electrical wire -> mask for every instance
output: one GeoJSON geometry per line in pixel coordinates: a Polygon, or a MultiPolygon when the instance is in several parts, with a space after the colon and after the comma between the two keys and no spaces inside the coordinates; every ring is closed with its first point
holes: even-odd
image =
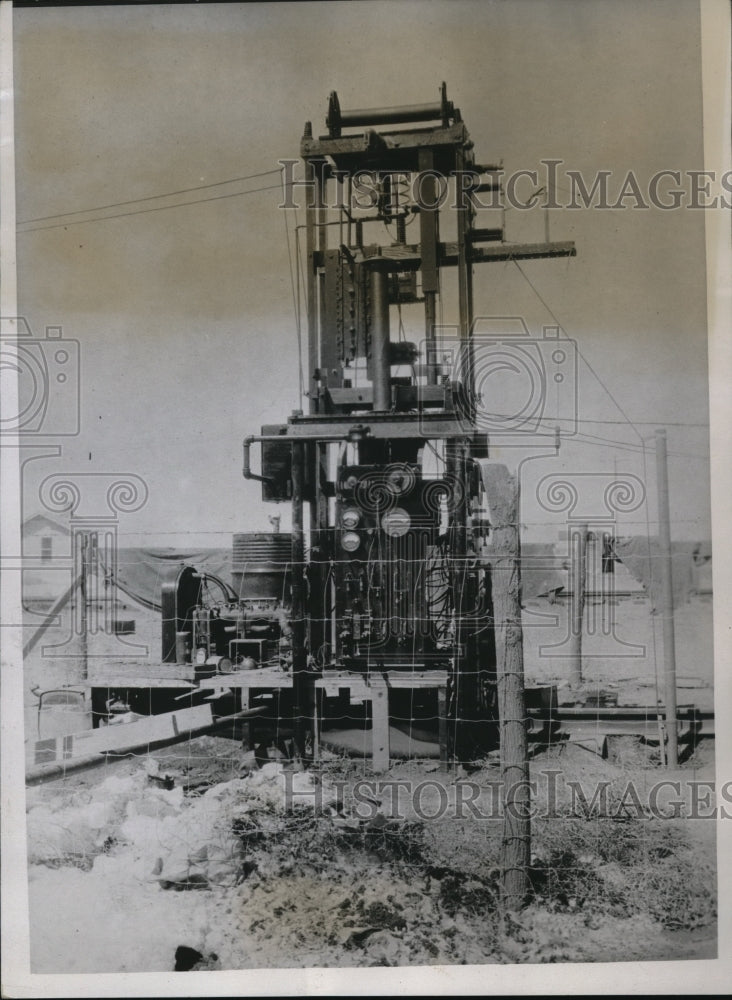
{"type": "Polygon", "coordinates": [[[230,179],[157,194],[88,208],[59,213],[17,221],[19,226],[37,222],[53,220],[72,215],[83,214],[94,211],[100,211],[179,195],[196,191],[214,188],[274,174],[282,172],[280,168],[259,172],[230,179]]]}
{"type": "MultiPolygon", "coordinates": [[[[587,359],[582,353],[577,345],[577,352],[598,382],[603,388],[627,422],[640,437],[640,433],[631,419],[587,359]]],[[[554,321],[563,332],[568,337],[566,329],[559,319],[528,277],[518,261],[514,259],[513,262],[518,270],[549,314],[554,321]]]]}
{"type": "Polygon", "coordinates": [[[169,205],[157,206],[149,208],[114,214],[91,219],[71,221],[43,226],[37,226],[17,231],[20,234],[86,224],[143,214],[189,206],[257,193],[270,190],[281,190],[281,183],[238,192],[169,205]]]}

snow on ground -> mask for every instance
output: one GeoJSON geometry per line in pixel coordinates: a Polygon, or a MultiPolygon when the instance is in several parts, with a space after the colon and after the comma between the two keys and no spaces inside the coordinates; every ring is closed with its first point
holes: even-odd
{"type": "MultiPolygon", "coordinates": [[[[285,789],[282,768],[274,762],[249,777],[216,784],[199,797],[184,799],[182,786],[169,790],[149,784],[148,772],[157,770],[154,761],[130,774],[111,774],[94,787],[73,791],[62,785],[28,789],[29,891],[32,932],[32,967],[36,972],[169,971],[177,945],[186,944],[204,953],[221,950],[222,894],[237,884],[241,859],[241,844],[231,831],[235,820],[246,816],[253,806],[266,811],[283,812],[285,789]]],[[[292,775],[295,792],[312,788],[311,774],[292,775]]]]}
{"type": "MultiPolygon", "coordinates": [[[[239,771],[243,756],[238,744],[208,737],[131,762],[119,763],[28,789],[29,873],[32,971],[37,972],[170,971],[181,944],[201,952],[207,968],[483,963],[499,961],[584,961],[706,956],[714,946],[714,824],[640,825],[638,841],[628,840],[632,863],[612,854],[627,826],[546,821],[534,825],[534,851],[549,864],[568,851],[573,866],[561,877],[572,882],[578,870],[592,892],[584,903],[562,895],[561,881],[524,911],[508,936],[501,934],[495,907],[495,871],[501,821],[420,823],[407,798],[406,822],[397,838],[382,837],[378,824],[366,831],[340,810],[327,776],[285,770],[274,762],[250,773],[239,771]],[[285,812],[285,781],[324,809],[324,818],[311,809],[292,816],[285,812]],[[177,755],[184,760],[170,790],[154,779],[165,772],[177,755]],[[199,795],[184,792],[186,776],[215,782],[199,795]],[[701,934],[703,941],[671,938],[675,934],[701,934]],[[661,847],[668,841],[675,849],[667,858],[661,847]]],[[[659,623],[644,600],[623,599],[603,609],[617,616],[609,634],[588,613],[584,671],[589,685],[617,685],[620,703],[656,704],[656,678],[664,673],[659,623]]],[[[712,707],[712,605],[699,597],[676,611],[678,700],[712,707]]],[[[564,682],[567,664],[546,648],[565,632],[567,605],[542,601],[525,608],[525,658],[528,683],[564,682]]],[[[565,779],[591,783],[607,779],[620,787],[630,773],[646,788],[654,771],[631,772],[619,761],[604,761],[580,748],[568,748],[559,764],[565,779]]],[[[435,765],[410,761],[393,765],[391,778],[435,779],[421,799],[422,811],[431,814],[440,803],[442,782],[452,805],[455,777],[435,773],[435,765]]],[[[49,673],[34,673],[27,681],[46,687],[76,679],[57,663],[49,673]]],[[[479,773],[482,803],[496,779],[494,767],[479,773]]],[[[376,796],[379,822],[389,822],[392,814],[385,796],[376,796]]],[[[26,705],[27,735],[35,736],[36,715],[31,698],[26,705]]],[[[344,763],[344,775],[368,774],[368,762],[344,763]]],[[[697,777],[714,777],[710,764],[697,777]]]]}
{"type": "MultiPolygon", "coordinates": [[[[176,751],[188,775],[195,755],[228,741],[206,738],[186,756],[180,748],[28,789],[29,869],[32,968],[35,973],[170,971],[181,944],[202,954],[204,968],[245,969],[249,968],[616,960],[707,956],[714,952],[714,824],[588,822],[582,819],[538,820],[534,834],[536,893],[533,903],[514,920],[507,933],[498,915],[496,878],[501,822],[446,819],[418,823],[414,810],[396,824],[393,793],[376,793],[365,823],[333,780],[370,776],[365,762],[334,761],[320,773],[291,770],[278,763],[212,784],[201,794],[185,793],[181,773],[171,790],[157,780],[175,770],[176,751]],[[288,782],[299,798],[316,806],[286,811],[288,782]],[[702,935],[681,945],[668,931],[677,926],[702,935]]],[[[532,763],[532,779],[546,767],[590,788],[601,778],[617,783],[635,773],[571,746],[558,757],[532,763]]],[[[421,798],[421,812],[433,814],[444,789],[453,802],[458,775],[435,771],[435,764],[412,761],[395,765],[388,778],[429,780],[431,793],[421,798]]],[[[472,777],[486,790],[495,782],[496,769],[488,766],[472,777]]]]}

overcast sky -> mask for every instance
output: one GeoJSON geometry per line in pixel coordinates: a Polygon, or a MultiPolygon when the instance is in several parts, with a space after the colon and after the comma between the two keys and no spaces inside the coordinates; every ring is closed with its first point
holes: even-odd
{"type": "MultiPolygon", "coordinates": [[[[232,531],[267,527],[267,514],[280,512],[259,503],[259,485],[241,480],[241,438],[299,407],[296,337],[284,214],[277,189],[221,198],[278,182],[275,173],[161,200],[131,201],[271,171],[282,157],[297,157],[305,120],[323,133],[328,93],[335,88],[344,108],[435,101],[442,79],[472,134],[478,161],[502,161],[507,173],[561,158],[564,170],[580,170],[589,181],[601,170],[611,170],[610,190],[616,192],[630,169],[645,186],[656,171],[703,169],[699,18],[696,3],[610,0],[403,3],[245,4],[20,10],[14,12],[19,309],[38,337],[51,325],[81,344],[81,434],[64,442],[62,457],[31,462],[26,480],[26,512],[38,510],[37,483],[55,472],[134,473],[146,480],[150,497],[141,511],[121,517],[120,530],[154,542],[194,532],[197,540],[227,546],[232,531]],[[115,208],[72,217],[79,220],[202,199],[198,204],[73,225],[61,213],[115,204],[115,208]]],[[[474,274],[476,315],[522,316],[535,336],[556,317],[579,348],[580,439],[563,444],[560,456],[542,458],[525,482],[523,517],[534,532],[557,535],[532,496],[536,478],[555,472],[630,472],[647,481],[650,502],[621,522],[621,531],[655,530],[653,430],[668,425],[673,535],[699,539],[710,536],[704,212],[625,209],[552,211],[551,237],[577,241],[576,259],[508,264],[481,265],[474,274]],[[638,447],[645,437],[652,445],[645,459],[638,447]]],[[[506,212],[508,240],[542,240],[544,213],[506,212]]],[[[457,321],[448,295],[443,321],[457,321]]]]}

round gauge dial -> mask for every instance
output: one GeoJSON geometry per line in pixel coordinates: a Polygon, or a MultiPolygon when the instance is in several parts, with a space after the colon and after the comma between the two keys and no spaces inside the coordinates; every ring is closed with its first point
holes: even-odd
{"type": "Polygon", "coordinates": [[[344,528],[351,530],[357,527],[360,521],[360,511],[354,508],[350,508],[343,511],[341,515],[341,522],[344,528]]]}
{"type": "Polygon", "coordinates": [[[388,486],[392,492],[399,494],[407,492],[413,487],[415,477],[412,469],[405,465],[393,466],[387,473],[386,477],[388,486]]]}
{"type": "Polygon", "coordinates": [[[391,537],[400,537],[404,535],[409,531],[411,524],[411,519],[409,513],[402,508],[398,507],[388,512],[382,517],[381,526],[385,533],[391,537]]]}
{"type": "Polygon", "coordinates": [[[343,549],[348,552],[354,552],[359,548],[361,540],[359,534],[353,531],[346,531],[341,536],[340,542],[343,549]]]}

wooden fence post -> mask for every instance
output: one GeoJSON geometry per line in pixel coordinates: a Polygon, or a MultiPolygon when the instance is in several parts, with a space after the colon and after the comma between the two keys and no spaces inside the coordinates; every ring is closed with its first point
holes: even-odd
{"type": "Polygon", "coordinates": [[[575,689],[581,686],[583,681],[582,658],[582,649],[587,565],[587,547],[588,525],[584,523],[569,526],[571,603],[568,611],[569,621],[570,655],[570,686],[575,689]]]}
{"type": "Polygon", "coordinates": [[[500,758],[504,820],[500,862],[501,874],[502,906],[507,912],[518,910],[525,904],[528,895],[531,848],[530,837],[530,795],[523,656],[523,636],[521,612],[520,549],[518,517],[519,501],[518,484],[505,465],[484,463],[483,478],[490,512],[491,528],[490,552],[497,659],[497,678],[500,736],[500,758]]]}

